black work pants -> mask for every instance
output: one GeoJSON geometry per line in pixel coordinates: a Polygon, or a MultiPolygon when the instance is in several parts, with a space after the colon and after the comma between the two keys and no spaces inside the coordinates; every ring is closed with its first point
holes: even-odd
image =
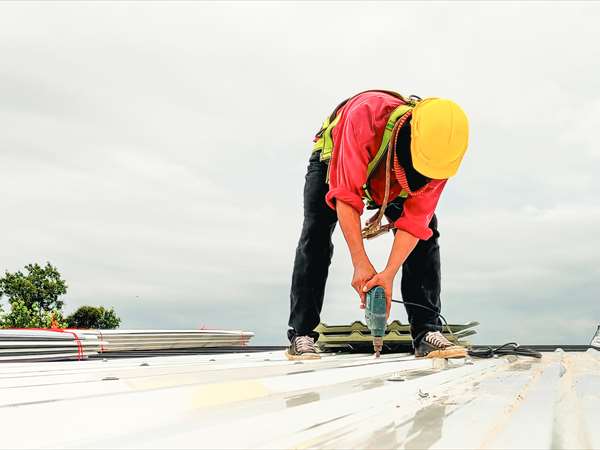
{"type": "MultiPolygon", "coordinates": [[[[329,187],[326,181],[327,163],[320,161],[320,153],[316,152],[311,155],[305,179],[304,194],[304,221],[296,252],[293,270],[290,298],[290,309],[288,337],[291,341],[297,335],[309,335],[317,339],[319,335],[313,330],[319,323],[328,271],[333,253],[331,237],[337,223],[337,213],[327,206],[325,199],[329,187]]],[[[434,235],[428,240],[420,240],[402,266],[401,292],[403,300],[425,306],[439,313],[441,308],[440,297],[440,255],[438,241],[437,219],[434,215],[429,225],[434,235]]],[[[436,313],[417,306],[405,305],[413,339],[416,345],[427,331],[441,330],[441,323],[436,313]]],[[[389,204],[385,212],[387,218],[393,222],[402,214],[403,198],[398,198],[389,204]]]]}

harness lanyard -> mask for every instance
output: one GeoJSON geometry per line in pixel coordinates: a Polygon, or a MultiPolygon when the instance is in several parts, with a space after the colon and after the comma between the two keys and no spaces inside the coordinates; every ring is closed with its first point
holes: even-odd
{"type": "Polygon", "coordinates": [[[396,147],[397,140],[400,129],[405,121],[399,119],[395,124],[393,129],[391,138],[388,144],[386,159],[386,181],[383,201],[375,220],[363,228],[361,232],[363,239],[372,239],[390,230],[395,228],[393,224],[389,223],[385,225],[381,225],[381,221],[382,219],[388,204],[391,179],[391,156],[392,152],[396,147]]]}

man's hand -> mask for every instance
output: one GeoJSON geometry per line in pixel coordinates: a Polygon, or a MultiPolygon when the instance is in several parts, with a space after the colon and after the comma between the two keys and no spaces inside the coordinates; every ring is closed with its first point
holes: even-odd
{"type": "Polygon", "coordinates": [[[368,281],[372,279],[377,273],[370,261],[367,259],[364,261],[356,264],[354,268],[354,273],[351,285],[356,290],[359,295],[361,299],[361,308],[364,309],[365,305],[365,294],[364,287],[368,281]]]}
{"type": "Polygon", "coordinates": [[[384,271],[374,275],[364,286],[363,289],[364,294],[361,296],[362,302],[361,308],[365,308],[365,294],[371,289],[377,286],[382,286],[385,292],[387,308],[386,309],[387,318],[389,318],[391,307],[393,284],[395,274],[389,271],[384,271]]]}

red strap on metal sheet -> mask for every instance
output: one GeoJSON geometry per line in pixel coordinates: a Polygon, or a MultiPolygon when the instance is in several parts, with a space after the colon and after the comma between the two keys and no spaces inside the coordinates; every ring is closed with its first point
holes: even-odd
{"type": "Polygon", "coordinates": [[[100,352],[103,353],[104,353],[104,347],[103,343],[104,343],[102,332],[99,330],[97,330],[98,333],[100,337],[100,352]]]}
{"type": "Polygon", "coordinates": [[[75,332],[62,329],[50,328],[8,328],[6,329],[13,330],[36,331],[46,331],[53,332],[66,333],[70,334],[74,337],[77,348],[77,352],[78,360],[82,360],[84,356],[83,348],[80,340],[78,336],[75,332]]]}

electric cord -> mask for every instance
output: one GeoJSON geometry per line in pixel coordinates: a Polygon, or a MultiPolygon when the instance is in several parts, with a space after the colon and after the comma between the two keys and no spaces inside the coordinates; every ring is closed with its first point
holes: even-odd
{"type": "Polygon", "coordinates": [[[448,323],[444,316],[439,312],[435,310],[424,305],[419,304],[411,302],[407,302],[405,301],[392,299],[392,302],[398,303],[406,305],[415,306],[425,309],[436,314],[443,322],[452,337],[455,341],[459,341],[458,340],[452,331],[451,328],[448,323]]]}
{"type": "MultiPolygon", "coordinates": [[[[493,358],[494,356],[511,355],[517,355],[538,358],[542,358],[542,354],[534,350],[520,346],[514,342],[509,342],[496,348],[486,347],[475,349],[468,349],[469,356],[480,358],[493,358]]],[[[458,342],[458,338],[454,334],[445,317],[439,312],[427,306],[415,303],[392,299],[392,302],[412,306],[420,307],[436,314],[442,321],[446,328],[449,332],[454,342],[458,342]]]]}
{"type": "Polygon", "coordinates": [[[532,349],[522,347],[518,344],[514,342],[509,342],[494,349],[491,347],[484,347],[476,349],[470,349],[468,352],[470,356],[481,358],[493,358],[494,356],[511,355],[517,355],[538,358],[542,358],[542,354],[532,349]]]}

